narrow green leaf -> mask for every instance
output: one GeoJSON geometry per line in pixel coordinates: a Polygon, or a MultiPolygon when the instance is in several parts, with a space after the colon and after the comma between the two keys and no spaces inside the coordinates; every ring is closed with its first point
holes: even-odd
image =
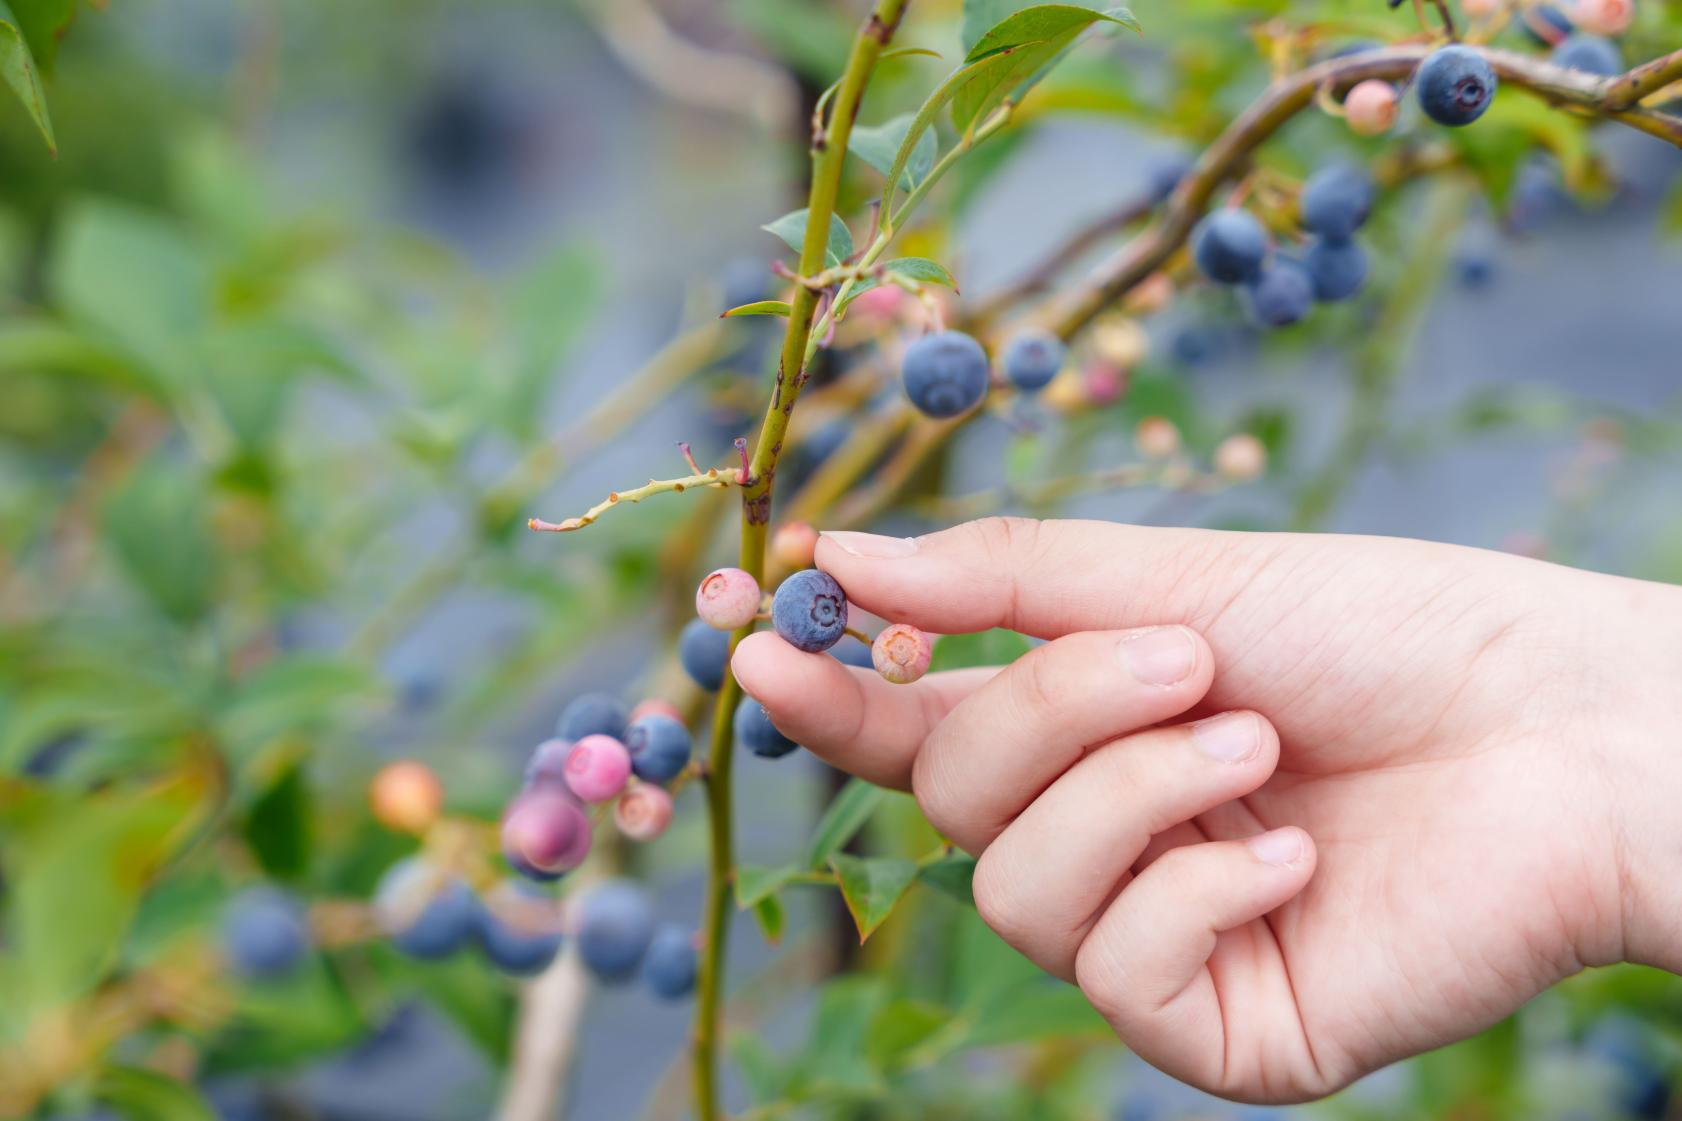
{"type": "MultiPolygon", "coordinates": [[[[807,222],[808,210],[803,208],[783,216],[761,228],[777,236],[797,254],[802,252],[807,222]]],[[[826,257],[826,266],[837,266],[851,256],[854,251],[853,239],[847,226],[838,215],[832,214],[826,257]]]]}
{"type": "Polygon", "coordinates": [[[767,897],[773,895],[799,874],[800,870],[794,863],[771,867],[748,864],[738,865],[734,883],[734,893],[738,908],[744,910],[754,906],[767,897]]]}
{"type": "Polygon", "coordinates": [[[296,881],[302,877],[308,866],[310,854],[313,799],[301,758],[290,764],[253,804],[245,822],[244,831],[247,840],[264,871],[273,878],[285,881],[296,881]]]}
{"type": "Polygon", "coordinates": [[[113,1065],[101,1071],[95,1086],[95,1096],[129,1121],[215,1121],[216,1114],[194,1088],[156,1071],[138,1067],[113,1065]]]}
{"type": "Polygon", "coordinates": [[[759,900],[753,907],[754,916],[768,942],[773,944],[780,943],[786,926],[786,913],[779,896],[771,894],[759,900]]]}
{"type": "Polygon", "coordinates": [[[830,865],[836,872],[845,903],[858,928],[861,944],[889,917],[917,876],[917,865],[911,860],[896,857],[862,858],[837,853],[830,857],[830,865]]]}
{"type": "Polygon", "coordinates": [[[914,289],[925,283],[935,283],[958,290],[956,282],[945,268],[936,262],[923,258],[901,258],[884,263],[882,275],[868,276],[859,281],[848,291],[847,296],[841,307],[842,311],[861,295],[888,284],[898,284],[914,289]]]}
{"type": "Polygon", "coordinates": [[[941,636],[936,640],[931,661],[931,670],[943,670],[1008,664],[1028,652],[1030,646],[1026,638],[1010,630],[996,629],[980,633],[941,636]]]}
{"type": "Polygon", "coordinates": [[[975,858],[959,853],[955,853],[919,868],[919,880],[967,905],[973,906],[973,879],[976,862],[975,858]]]}
{"type": "Polygon", "coordinates": [[[991,58],[1004,58],[1008,61],[985,72],[955,91],[952,107],[953,124],[961,133],[980,121],[1010,97],[1028,88],[1074,40],[1094,22],[1107,21],[1126,26],[1138,27],[1124,8],[1105,14],[1070,4],[1038,5],[1013,14],[985,33],[970,50],[967,60],[973,64],[991,58]]]}
{"type": "MultiPolygon", "coordinates": [[[[870,166],[884,175],[889,174],[911,127],[916,119],[916,113],[904,113],[876,126],[854,126],[849,142],[849,150],[870,166]]],[[[913,189],[929,173],[938,155],[938,139],[933,130],[925,129],[913,146],[901,177],[901,185],[907,190],[913,189]]]]}
{"type": "Polygon", "coordinates": [[[962,1047],[974,1047],[1012,1045],[1050,1039],[1108,1039],[1114,1032],[1077,987],[1047,978],[1036,978],[1028,983],[1012,987],[1000,993],[977,1013],[966,1018],[970,1026],[962,1040],[962,1047]]]}
{"type": "Polygon", "coordinates": [[[892,164],[887,171],[881,209],[884,224],[891,223],[893,196],[915,154],[916,148],[948,102],[971,82],[981,80],[1010,61],[1009,54],[995,54],[976,62],[964,65],[950,75],[926,99],[913,118],[892,164]]]}
{"type": "Polygon", "coordinates": [[[791,314],[791,305],[785,301],[771,300],[762,300],[732,308],[722,313],[721,318],[756,316],[777,316],[786,317],[791,314]]]}
{"type": "Polygon", "coordinates": [[[886,796],[886,790],[853,777],[848,781],[831,802],[815,829],[806,856],[806,867],[823,868],[831,855],[839,851],[856,836],[886,796]]]}
{"type": "Polygon", "coordinates": [[[865,1039],[866,1055],[879,1066],[891,1069],[902,1065],[910,1053],[933,1037],[953,1020],[953,1011],[927,1002],[909,999],[898,999],[882,1007],[873,1018],[865,1039]]]}
{"type": "Polygon", "coordinates": [[[903,57],[920,56],[938,59],[942,57],[939,52],[928,48],[918,47],[902,47],[885,52],[879,57],[883,60],[903,57]]]}
{"type": "Polygon", "coordinates": [[[971,62],[998,50],[1045,42],[1061,36],[1077,34],[1096,21],[1112,22],[1135,31],[1141,30],[1138,22],[1126,8],[1101,9],[1076,3],[1056,4],[1040,4],[1020,8],[1001,19],[984,33],[968,49],[964,60],[971,62]]]}
{"type": "Polygon", "coordinates": [[[38,65],[21,23],[4,0],[0,0],[0,76],[13,90],[41,134],[50,153],[57,155],[56,141],[51,123],[38,65]]]}

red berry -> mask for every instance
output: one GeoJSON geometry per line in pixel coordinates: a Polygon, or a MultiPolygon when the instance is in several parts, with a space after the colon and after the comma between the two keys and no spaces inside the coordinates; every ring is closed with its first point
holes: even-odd
{"type": "Polygon", "coordinates": [[[653,783],[638,783],[627,788],[620,796],[615,806],[614,821],[621,833],[631,840],[642,842],[652,841],[662,835],[669,826],[673,813],[673,805],[670,793],[653,783]]]}
{"type": "Polygon", "coordinates": [[[709,625],[719,630],[732,631],[751,623],[761,606],[761,592],[755,577],[740,568],[722,568],[711,573],[701,581],[696,594],[696,608],[698,616],[709,625]]]}
{"type": "Polygon", "coordinates": [[[631,761],[628,751],[619,741],[603,735],[589,735],[578,741],[567,758],[564,775],[567,786],[581,800],[588,803],[600,803],[612,799],[623,790],[631,772],[631,761]]]}
{"type": "Polygon", "coordinates": [[[872,645],[872,661],[877,671],[884,679],[894,683],[911,683],[922,677],[929,668],[932,655],[932,644],[928,635],[909,624],[897,623],[891,625],[878,634],[872,645]]]}

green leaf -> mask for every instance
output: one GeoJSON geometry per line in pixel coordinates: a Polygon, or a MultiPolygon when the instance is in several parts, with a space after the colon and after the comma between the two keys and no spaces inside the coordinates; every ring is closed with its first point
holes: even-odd
{"type": "Polygon", "coordinates": [[[941,636],[936,640],[931,660],[931,671],[987,666],[1002,666],[1015,661],[1031,648],[1028,640],[1021,635],[1005,629],[995,629],[990,631],[968,634],[941,636]]]}
{"type": "Polygon", "coordinates": [[[865,1039],[866,1054],[877,1065],[890,1069],[903,1065],[909,1053],[932,1038],[953,1020],[952,1011],[927,1002],[909,999],[898,999],[882,1007],[873,1019],[865,1039]]]}
{"type": "Polygon", "coordinates": [[[805,1053],[806,1096],[818,1100],[833,1097],[839,1092],[873,1092],[883,1087],[880,1072],[864,1055],[868,1033],[880,1008],[887,1002],[885,979],[877,975],[844,975],[824,985],[819,992],[805,1053]]]}
{"type": "Polygon", "coordinates": [[[760,926],[764,936],[769,943],[775,944],[780,942],[786,926],[786,913],[779,896],[772,893],[760,899],[753,906],[754,917],[760,926]]]}
{"type": "Polygon", "coordinates": [[[982,35],[970,49],[965,61],[973,64],[988,58],[1004,56],[1009,62],[990,69],[967,82],[954,93],[952,108],[954,126],[961,132],[983,119],[1007,99],[1027,88],[1081,33],[1097,21],[1108,21],[1137,30],[1138,25],[1124,8],[1102,13],[1074,5],[1054,4],[1030,7],[1005,18],[982,35]]]}
{"type": "Polygon", "coordinates": [[[41,134],[49,151],[56,157],[57,152],[56,141],[49,115],[39,67],[21,23],[4,0],[0,0],[0,76],[12,89],[41,134]]]}
{"type": "Polygon", "coordinates": [[[194,1088],[156,1071],[137,1067],[112,1065],[100,1072],[94,1089],[95,1097],[130,1121],[215,1121],[216,1114],[194,1088]]]}
{"type": "MultiPolygon", "coordinates": [[[[884,176],[889,174],[895,163],[897,155],[917,115],[913,113],[905,113],[876,126],[854,126],[849,142],[849,150],[884,176]]],[[[913,146],[901,176],[901,186],[910,191],[928,174],[938,156],[938,139],[932,130],[924,129],[913,146]]]]}
{"type": "Polygon", "coordinates": [[[981,81],[1010,61],[1009,54],[996,54],[973,63],[966,64],[950,75],[928,96],[913,118],[892,164],[885,173],[886,181],[882,198],[881,213],[885,227],[891,229],[893,195],[904,176],[924,135],[933,125],[941,110],[971,82],[981,81]]]}
{"type": "Polygon", "coordinates": [[[200,620],[209,610],[216,593],[217,555],[205,518],[208,505],[204,481],[188,470],[159,462],[138,469],[125,486],[109,495],[101,515],[106,542],[131,580],[164,616],[183,624],[200,620]]]}
{"type": "Polygon", "coordinates": [[[1003,1046],[1055,1039],[1111,1039],[1113,1030],[1076,987],[1049,978],[1037,977],[1027,983],[1002,991],[978,1011],[966,1018],[969,1025],[961,1043],[965,1047],[1003,1046]]]}
{"type": "MultiPolygon", "coordinates": [[[[798,254],[802,253],[807,221],[808,211],[804,208],[785,215],[761,228],[777,236],[798,254]]],[[[849,229],[839,216],[832,213],[830,220],[830,231],[826,255],[826,267],[832,267],[840,264],[854,253],[854,244],[849,229]]]]}
{"type": "Polygon", "coordinates": [[[253,804],[245,822],[245,836],[264,871],[278,880],[294,881],[302,877],[308,865],[311,845],[311,815],[313,802],[302,759],[293,761],[253,804]]]}
{"type": "Polygon", "coordinates": [[[722,318],[754,316],[777,316],[786,317],[791,314],[791,307],[788,302],[776,300],[762,300],[732,308],[721,314],[722,318]]]}
{"type": "Polygon", "coordinates": [[[967,905],[973,906],[973,879],[976,862],[975,858],[959,853],[954,853],[922,866],[919,871],[919,880],[967,905]]]}
{"type": "Polygon", "coordinates": [[[847,782],[830,803],[815,829],[806,854],[806,867],[822,868],[833,854],[839,851],[853,839],[886,797],[886,790],[853,777],[847,782]]]}
{"type": "Polygon", "coordinates": [[[861,942],[865,941],[891,914],[917,876],[917,865],[911,860],[896,857],[862,858],[837,853],[830,857],[830,865],[836,872],[844,900],[858,928],[861,942]]]}
{"type": "Polygon", "coordinates": [[[884,263],[882,275],[867,276],[858,282],[848,291],[846,300],[840,305],[843,311],[856,299],[865,293],[889,284],[896,284],[915,290],[925,283],[937,283],[957,291],[956,282],[945,268],[936,262],[925,258],[900,258],[884,263]]]}
{"type": "Polygon", "coordinates": [[[771,867],[749,864],[740,864],[737,869],[734,884],[734,894],[738,908],[744,910],[757,904],[762,900],[776,893],[801,872],[794,863],[771,867]]]}
{"type": "Polygon", "coordinates": [[[750,1102],[762,1104],[770,1102],[782,1097],[788,1082],[788,1075],[784,1062],[770,1047],[761,1036],[749,1031],[732,1033],[727,1044],[731,1057],[748,1093],[750,1102]]]}

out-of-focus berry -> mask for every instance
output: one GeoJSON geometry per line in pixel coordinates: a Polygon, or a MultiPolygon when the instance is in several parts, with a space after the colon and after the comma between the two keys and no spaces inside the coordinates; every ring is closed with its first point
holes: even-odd
{"type": "Polygon", "coordinates": [[[771,554],[774,562],[787,569],[794,570],[811,567],[819,535],[817,530],[807,522],[792,522],[779,527],[774,533],[771,543],[771,554]]]}
{"type": "Polygon", "coordinates": [[[1359,135],[1372,136],[1388,132],[1394,125],[1397,116],[1399,96],[1396,87],[1391,83],[1378,79],[1367,79],[1358,83],[1349,90],[1344,101],[1345,119],[1351,130],[1359,135]]]}
{"type": "Polygon", "coordinates": [[[1109,405],[1120,399],[1126,389],[1127,374],[1125,369],[1103,361],[1089,361],[1082,369],[1082,384],[1086,402],[1091,405],[1101,407],[1109,405]]]}
{"type": "Polygon", "coordinates": [[[662,835],[670,825],[673,813],[673,805],[670,793],[653,783],[642,782],[629,786],[619,797],[614,808],[614,821],[621,834],[632,840],[642,842],[652,841],[662,835]]]}
{"type": "Polygon", "coordinates": [[[1141,455],[1153,459],[1166,459],[1176,455],[1180,448],[1181,438],[1179,430],[1173,422],[1160,416],[1142,418],[1135,430],[1135,442],[1141,455]]]}
{"type": "Polygon", "coordinates": [[[618,739],[598,734],[586,736],[575,743],[565,765],[565,781],[572,793],[587,804],[605,802],[617,796],[624,787],[631,772],[631,760],[626,748],[618,739]]]}
{"type": "Polygon", "coordinates": [[[1217,283],[1226,284],[1248,283],[1259,276],[1271,242],[1261,223],[1246,211],[1231,206],[1210,213],[1199,222],[1192,235],[1194,261],[1205,277],[1217,283]]]}
{"type": "Polygon", "coordinates": [[[615,738],[622,736],[627,719],[626,707],[615,697],[600,692],[580,695],[565,707],[556,725],[556,736],[562,740],[576,741],[594,733],[615,738]]]}
{"type": "Polygon", "coordinates": [[[758,582],[751,574],[740,568],[728,567],[716,570],[705,577],[698,586],[695,599],[697,615],[703,621],[718,630],[733,631],[750,623],[758,612],[761,601],[761,592],[758,582]]]}
{"type": "Polygon", "coordinates": [[[1231,482],[1246,482],[1255,480],[1264,473],[1267,463],[1266,447],[1254,435],[1241,433],[1228,437],[1215,450],[1213,461],[1217,473],[1231,482]]]}
{"type": "Polygon", "coordinates": [[[922,677],[928,670],[932,655],[932,644],[929,636],[917,628],[905,623],[896,623],[887,627],[877,635],[872,645],[872,657],[875,670],[887,681],[898,684],[914,682],[922,677]]]}
{"type": "Polygon", "coordinates": [[[1090,338],[1094,355],[1105,363],[1123,369],[1129,369],[1138,364],[1148,354],[1149,344],[1148,335],[1138,321],[1129,317],[1111,316],[1094,325],[1090,338]]]}
{"type": "Polygon", "coordinates": [[[1375,193],[1374,183],[1366,171],[1349,164],[1337,163],[1318,170],[1306,181],[1301,192],[1299,210],[1300,226],[1325,238],[1347,239],[1367,221],[1375,193]]]}
{"type": "Polygon", "coordinates": [[[827,652],[834,658],[846,665],[869,669],[874,667],[870,646],[850,635],[844,637],[827,652]]]}
{"type": "Polygon", "coordinates": [[[645,891],[633,882],[623,879],[606,881],[591,888],[583,895],[578,907],[577,945],[582,962],[601,980],[612,983],[624,981],[635,974],[653,937],[654,921],[653,907],[645,891]]]}
{"type": "Polygon", "coordinates": [[[1558,65],[1574,70],[1604,77],[1616,76],[1624,70],[1623,60],[1617,46],[1609,40],[1595,35],[1577,33],[1566,38],[1552,51],[1551,60],[1558,65]]]}
{"type": "Polygon", "coordinates": [[[1634,0],[1577,0],[1572,12],[1576,23],[1583,31],[1597,35],[1613,37],[1623,34],[1633,21],[1635,7],[1634,0]]]}
{"type": "Polygon", "coordinates": [[[486,895],[475,932],[482,950],[492,965],[505,974],[522,977],[535,975],[549,966],[556,956],[563,941],[558,910],[553,901],[533,888],[515,881],[505,881],[486,895]]]}
{"type": "Polygon", "coordinates": [[[541,880],[553,879],[579,865],[588,855],[591,845],[591,830],[588,816],[563,786],[547,785],[531,788],[519,794],[507,808],[501,825],[501,838],[504,855],[515,869],[530,878],[541,880]]]}
{"type": "Polygon", "coordinates": [[[421,960],[437,960],[453,954],[475,935],[479,922],[480,902],[466,883],[432,866],[421,856],[402,859],[386,871],[376,888],[372,907],[377,922],[401,952],[421,960]]]}
{"type": "Polygon", "coordinates": [[[1359,245],[1352,240],[1345,241],[1328,238],[1316,239],[1304,256],[1303,264],[1309,276],[1315,299],[1324,302],[1340,301],[1354,295],[1364,284],[1367,273],[1366,255],[1359,245]]]}
{"type": "Polygon", "coordinates": [[[1150,274],[1130,291],[1124,299],[1123,306],[1128,313],[1136,315],[1147,315],[1162,309],[1171,302],[1175,291],[1175,285],[1167,273],[1159,271],[1150,274]]]}
{"type": "Polygon", "coordinates": [[[733,728],[738,742],[753,754],[765,758],[780,758],[795,750],[799,746],[780,732],[771,721],[763,705],[751,698],[743,698],[734,715],[733,728]]]}
{"type": "Polygon", "coordinates": [[[697,953],[692,932],[674,924],[662,924],[655,932],[646,952],[642,967],[642,976],[649,989],[658,997],[668,1000],[682,999],[693,991],[697,977],[697,953]]]}
{"type": "Polygon", "coordinates": [[[1245,288],[1246,303],[1252,319],[1260,325],[1275,328],[1298,323],[1308,312],[1313,299],[1313,283],[1302,266],[1293,261],[1281,258],[1273,261],[1255,282],[1245,288]]]}
{"type": "Polygon", "coordinates": [[[539,785],[549,783],[564,784],[565,764],[573,746],[568,740],[550,739],[539,744],[529,757],[522,780],[526,786],[539,785]]]}
{"type": "Polygon", "coordinates": [[[236,973],[254,980],[271,980],[286,976],[296,970],[309,950],[311,939],[304,909],[297,899],[278,888],[263,886],[246,890],[231,902],[224,917],[221,933],[226,958],[236,973]]]}
{"type": "Polygon", "coordinates": [[[716,630],[697,618],[685,625],[679,639],[679,659],[685,671],[700,687],[709,691],[717,691],[723,683],[729,655],[730,633],[716,630]]]}
{"type": "Polygon", "coordinates": [[[404,760],[389,764],[378,771],[370,782],[369,797],[372,814],[381,824],[394,831],[418,834],[423,833],[437,821],[443,807],[444,791],[438,777],[428,765],[417,761],[404,760]]]}
{"type": "Polygon", "coordinates": [[[1062,366],[1066,352],[1063,342],[1053,333],[1040,329],[1021,331],[1013,336],[1006,346],[1002,361],[1006,378],[1019,389],[1028,392],[1037,392],[1051,381],[1062,366]]]}

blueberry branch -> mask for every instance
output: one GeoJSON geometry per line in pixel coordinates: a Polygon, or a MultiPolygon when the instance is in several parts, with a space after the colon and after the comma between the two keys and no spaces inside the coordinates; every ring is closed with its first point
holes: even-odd
{"type": "Polygon", "coordinates": [[[706,471],[677,478],[650,481],[642,486],[623,491],[610,492],[607,498],[588,509],[584,514],[557,522],[551,522],[535,517],[528,519],[528,528],[534,531],[563,533],[579,530],[593,523],[606,511],[624,503],[634,504],[654,495],[665,493],[682,493],[689,489],[745,487],[752,481],[742,469],[728,471],[712,468],[706,471]]]}

